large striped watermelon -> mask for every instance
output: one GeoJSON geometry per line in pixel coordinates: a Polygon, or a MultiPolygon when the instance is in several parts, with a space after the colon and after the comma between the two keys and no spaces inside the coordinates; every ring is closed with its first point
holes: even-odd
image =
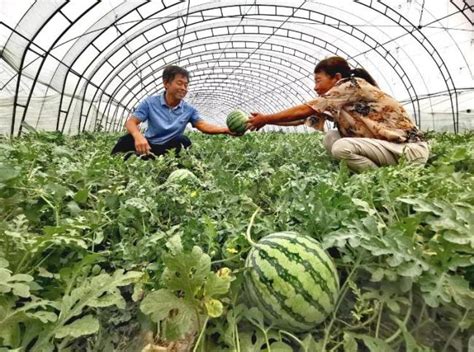
{"type": "Polygon", "coordinates": [[[240,110],[235,110],[228,114],[226,121],[227,126],[229,129],[231,131],[238,134],[244,134],[246,130],[247,126],[246,126],[248,119],[247,114],[240,110]]]}
{"type": "Polygon", "coordinates": [[[310,330],[323,321],[333,311],[339,289],[338,273],[332,260],[313,238],[293,232],[278,232],[264,237],[253,246],[246,259],[245,288],[250,302],[261,310],[265,317],[273,326],[295,332],[302,332],[310,330]]]}

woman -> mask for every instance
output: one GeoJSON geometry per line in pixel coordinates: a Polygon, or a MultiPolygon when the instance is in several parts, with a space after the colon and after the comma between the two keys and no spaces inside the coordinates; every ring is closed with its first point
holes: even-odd
{"type": "Polygon", "coordinates": [[[252,113],[248,125],[250,130],[257,130],[267,124],[275,124],[282,125],[296,121],[300,122],[309,117],[315,115],[317,120],[313,125],[322,130],[326,119],[335,123],[337,130],[327,131],[323,143],[329,154],[337,159],[345,161],[350,169],[357,172],[381,166],[397,164],[402,155],[408,162],[422,164],[426,163],[429,155],[428,145],[423,139],[422,133],[418,130],[401,104],[378,88],[377,84],[365,70],[359,69],[351,70],[346,60],[336,56],[320,61],[314,71],[315,89],[319,97],[304,104],[273,114],[266,115],[259,113],[252,113]]]}

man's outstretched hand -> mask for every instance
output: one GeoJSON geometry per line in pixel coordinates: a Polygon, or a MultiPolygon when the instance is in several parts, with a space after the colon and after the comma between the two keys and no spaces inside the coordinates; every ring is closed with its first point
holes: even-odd
{"type": "Polygon", "coordinates": [[[234,137],[239,137],[243,135],[245,133],[238,134],[240,133],[233,132],[228,128],[226,127],[223,133],[234,137]]]}

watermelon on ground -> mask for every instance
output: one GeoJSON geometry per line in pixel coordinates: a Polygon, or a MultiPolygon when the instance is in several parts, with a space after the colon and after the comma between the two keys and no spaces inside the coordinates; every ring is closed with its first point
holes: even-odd
{"type": "Polygon", "coordinates": [[[193,173],[187,169],[177,169],[170,174],[167,179],[167,183],[181,184],[185,183],[186,184],[199,184],[200,182],[197,176],[193,173]]]}
{"type": "Polygon", "coordinates": [[[264,237],[253,246],[246,259],[245,289],[251,304],[261,310],[265,317],[267,322],[278,328],[296,332],[304,332],[312,329],[326,319],[333,310],[338,296],[339,286],[338,275],[333,261],[313,238],[293,232],[278,232],[264,237]]]}

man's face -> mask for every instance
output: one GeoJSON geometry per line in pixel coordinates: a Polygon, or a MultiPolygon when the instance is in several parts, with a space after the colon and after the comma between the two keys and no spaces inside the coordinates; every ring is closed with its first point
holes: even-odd
{"type": "Polygon", "coordinates": [[[327,73],[323,72],[319,72],[314,74],[315,86],[314,90],[321,96],[331,89],[341,77],[341,76],[338,72],[334,77],[330,77],[327,73]]]}
{"type": "Polygon", "coordinates": [[[182,100],[186,95],[188,91],[188,86],[189,82],[187,77],[180,74],[176,74],[178,75],[175,75],[174,79],[168,82],[164,82],[164,86],[168,94],[170,94],[174,99],[178,100],[182,100]]]}

